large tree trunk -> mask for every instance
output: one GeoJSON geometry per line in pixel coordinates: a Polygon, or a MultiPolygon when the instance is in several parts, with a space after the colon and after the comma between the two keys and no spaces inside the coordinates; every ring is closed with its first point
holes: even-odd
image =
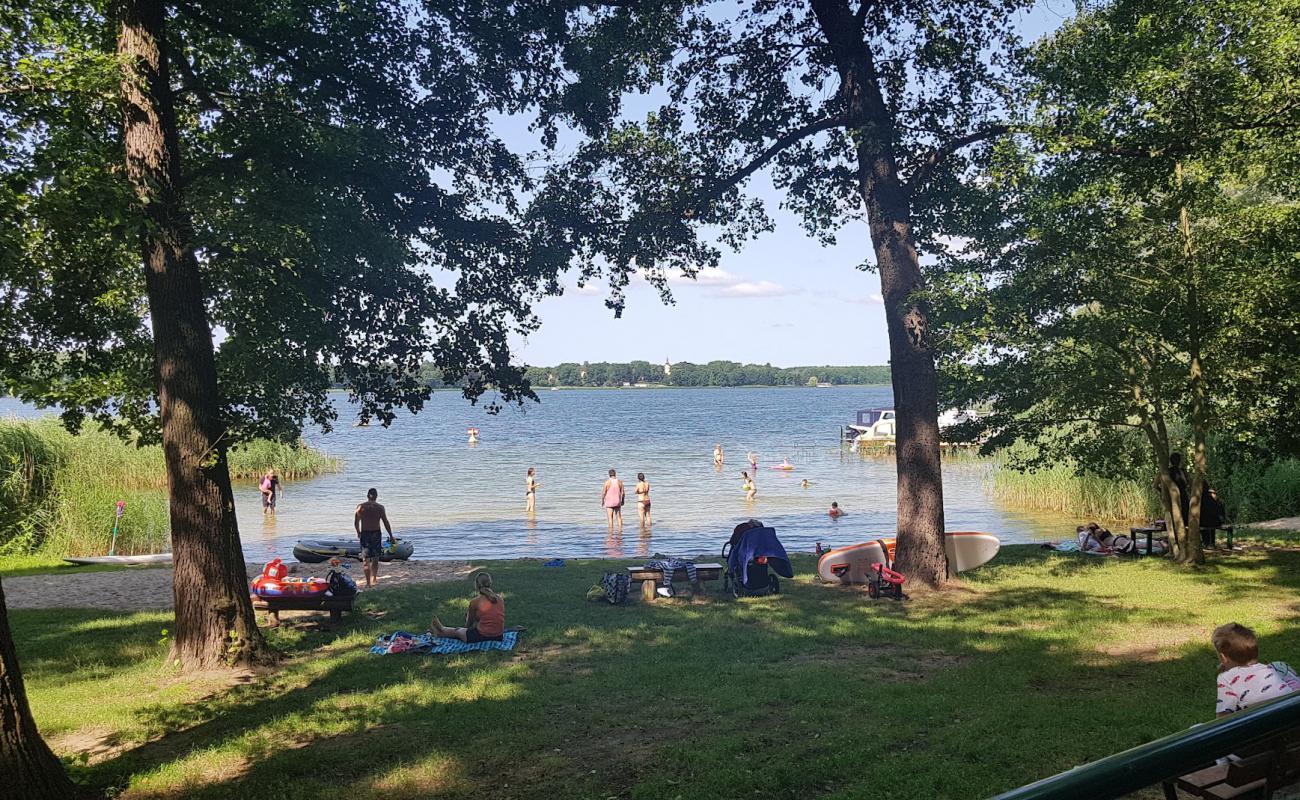
{"type": "Polygon", "coordinates": [[[270,654],[255,623],[236,521],[219,400],[212,336],[206,313],[197,260],[190,244],[189,225],[182,206],[179,142],[173,100],[168,82],[163,0],[123,0],[118,52],[123,64],[124,138],[127,173],[147,220],[140,235],[155,350],[162,439],[169,483],[176,621],[172,656],[189,669],[262,661],[270,654]]]}
{"type": "Polygon", "coordinates": [[[911,225],[911,193],[898,174],[895,153],[895,123],[881,92],[872,55],[845,0],[812,0],[812,7],[823,32],[834,51],[857,147],[859,192],[866,209],[881,282],[891,355],[890,363],[896,415],[897,517],[897,568],[912,579],[932,585],[943,584],[950,576],[944,541],[944,517],[938,421],[937,380],[933,350],[928,335],[928,310],[914,296],[924,285],[911,225]]]}
{"type": "Polygon", "coordinates": [[[31,714],[7,618],[3,589],[0,584],[0,800],[30,800],[37,798],[54,800],[77,797],[77,791],[67,776],[61,763],[41,738],[31,714]]]}

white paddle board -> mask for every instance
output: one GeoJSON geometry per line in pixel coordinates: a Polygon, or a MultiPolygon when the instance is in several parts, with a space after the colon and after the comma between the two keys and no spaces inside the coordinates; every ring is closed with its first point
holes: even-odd
{"type": "Polygon", "coordinates": [[[159,554],[102,556],[98,557],[64,557],[64,562],[80,565],[138,565],[172,563],[172,553],[161,553],[159,554]]]}
{"type": "MultiPolygon", "coordinates": [[[[818,562],[818,575],[823,581],[846,583],[865,583],[873,571],[872,564],[882,561],[882,547],[887,550],[888,562],[893,563],[897,541],[893,538],[882,539],[830,550],[822,554],[818,562]]],[[[996,536],[981,532],[947,532],[945,536],[945,549],[954,572],[968,571],[982,565],[995,557],[1000,547],[1000,542],[996,536]]]]}

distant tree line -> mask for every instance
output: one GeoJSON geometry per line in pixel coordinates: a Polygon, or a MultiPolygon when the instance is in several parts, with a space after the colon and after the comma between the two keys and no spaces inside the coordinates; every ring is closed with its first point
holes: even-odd
{"type": "Polygon", "coordinates": [[[712,361],[705,364],[686,362],[673,363],[667,366],[639,360],[626,363],[592,362],[564,363],[551,367],[529,367],[524,375],[533,387],[566,386],[607,387],[628,384],[651,384],[686,387],[717,386],[800,386],[826,383],[835,385],[878,384],[888,383],[890,378],[888,366],[810,366],[782,368],[769,365],[743,364],[731,361],[712,361]]]}

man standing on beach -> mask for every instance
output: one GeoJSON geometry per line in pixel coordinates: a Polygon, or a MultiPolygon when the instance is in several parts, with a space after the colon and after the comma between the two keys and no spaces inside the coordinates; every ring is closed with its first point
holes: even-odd
{"type": "Polygon", "coordinates": [[[377,502],[377,490],[371,487],[367,492],[367,500],[357,506],[354,517],[354,526],[360,542],[366,586],[369,589],[379,577],[379,560],[383,550],[382,533],[380,529],[381,522],[388,534],[391,543],[393,539],[393,533],[384,506],[377,502]]]}

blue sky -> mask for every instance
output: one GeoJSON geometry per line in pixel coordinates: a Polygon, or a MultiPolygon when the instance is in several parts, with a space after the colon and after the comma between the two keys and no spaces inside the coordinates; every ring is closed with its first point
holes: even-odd
{"type": "MultiPolygon", "coordinates": [[[[543,326],[522,346],[522,360],[531,365],[550,365],[565,361],[705,361],[720,359],[785,366],[832,364],[887,364],[888,346],[878,275],[854,269],[872,256],[866,223],[849,224],[838,233],[835,247],[826,247],[806,236],[794,216],[780,208],[781,196],[760,173],[749,189],[763,199],[776,227],[738,252],[724,250],[719,270],[702,273],[700,281],[672,280],[676,304],[664,306],[655,290],[639,280],[628,288],[624,315],[617,320],[603,302],[608,292],[600,285],[568,290],[563,297],[546,299],[537,308],[543,326]]],[[[1057,27],[1074,9],[1069,0],[1045,0],[1027,14],[1022,25],[1023,36],[1031,40],[1057,27]]]]}

